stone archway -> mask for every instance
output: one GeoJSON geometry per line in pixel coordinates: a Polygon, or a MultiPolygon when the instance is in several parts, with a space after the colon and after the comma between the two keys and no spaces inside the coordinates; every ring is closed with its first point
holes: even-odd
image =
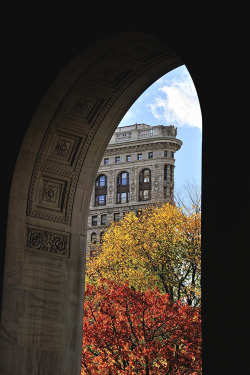
{"type": "Polygon", "coordinates": [[[150,84],[167,72],[183,64],[175,52],[164,42],[150,35],[139,33],[122,33],[102,39],[86,49],[69,64],[50,87],[36,111],[25,137],[19,154],[14,173],[10,197],[7,232],[7,241],[1,324],[1,374],[36,374],[57,375],[80,374],[80,362],[81,352],[86,228],[88,209],[93,183],[102,157],[108,143],[117,125],[132,104],[150,84]]]}

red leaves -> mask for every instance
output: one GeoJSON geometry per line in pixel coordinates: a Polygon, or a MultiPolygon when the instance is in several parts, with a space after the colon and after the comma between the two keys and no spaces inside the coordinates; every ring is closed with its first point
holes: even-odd
{"type": "Polygon", "coordinates": [[[85,296],[83,329],[82,362],[82,374],[96,375],[137,374],[155,375],[166,374],[201,374],[201,332],[200,309],[190,307],[179,302],[175,303],[169,300],[168,294],[161,294],[158,290],[142,292],[131,289],[128,284],[118,285],[114,282],[107,281],[97,288],[93,286],[87,285],[85,296]]]}

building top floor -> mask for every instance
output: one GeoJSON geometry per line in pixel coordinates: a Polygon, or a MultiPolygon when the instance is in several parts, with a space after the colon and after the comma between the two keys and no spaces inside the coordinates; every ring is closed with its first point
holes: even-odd
{"type": "Polygon", "coordinates": [[[176,138],[177,134],[177,128],[172,125],[167,126],[161,125],[153,126],[142,123],[140,124],[135,123],[137,124],[122,127],[118,127],[114,133],[109,143],[109,146],[119,144],[122,142],[129,142],[145,140],[159,138],[176,138]]]}
{"type": "Polygon", "coordinates": [[[153,166],[156,162],[162,164],[166,163],[174,164],[175,160],[175,154],[176,148],[168,149],[165,144],[161,145],[156,145],[156,147],[146,148],[136,148],[135,150],[127,149],[122,150],[118,148],[116,154],[111,154],[108,152],[106,152],[101,162],[98,173],[107,172],[111,170],[115,171],[117,169],[125,168],[127,169],[137,167],[135,168],[140,168],[146,165],[148,166],[153,166]]]}

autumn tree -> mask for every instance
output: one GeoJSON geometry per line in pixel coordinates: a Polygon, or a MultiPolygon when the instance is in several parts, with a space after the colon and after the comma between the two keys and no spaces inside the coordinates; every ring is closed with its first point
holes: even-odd
{"type": "Polygon", "coordinates": [[[200,308],[194,308],[180,302],[174,302],[170,300],[168,295],[163,293],[156,289],[143,292],[130,288],[127,284],[118,284],[113,281],[101,281],[99,287],[88,284],[85,295],[83,330],[82,357],[82,375],[124,375],[129,374],[152,375],[169,374],[182,375],[201,374],[201,337],[200,308]]]}
{"type": "Polygon", "coordinates": [[[201,240],[201,234],[200,230],[201,218],[200,212],[184,210],[168,203],[161,206],[148,207],[138,216],[133,212],[128,213],[121,221],[112,223],[103,237],[99,256],[88,261],[86,276],[89,283],[98,285],[100,277],[123,283],[127,282],[137,290],[144,291],[158,287],[160,291],[168,294],[173,301],[181,299],[193,306],[199,306],[201,297],[200,287],[201,265],[201,256],[200,252],[201,240]]]}

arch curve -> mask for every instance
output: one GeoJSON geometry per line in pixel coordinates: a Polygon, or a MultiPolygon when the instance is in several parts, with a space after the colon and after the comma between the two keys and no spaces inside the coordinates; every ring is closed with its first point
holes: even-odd
{"type": "Polygon", "coordinates": [[[96,42],[74,58],[55,80],[43,98],[32,119],[21,147],[15,168],[10,196],[7,229],[6,252],[1,323],[2,327],[2,349],[4,374],[15,374],[14,366],[22,367],[22,374],[39,373],[58,375],[69,374],[80,375],[84,281],[86,230],[89,201],[99,164],[110,139],[119,122],[133,103],[155,80],[183,63],[177,55],[166,43],[151,35],[134,32],[126,32],[110,36],[96,42]]]}

